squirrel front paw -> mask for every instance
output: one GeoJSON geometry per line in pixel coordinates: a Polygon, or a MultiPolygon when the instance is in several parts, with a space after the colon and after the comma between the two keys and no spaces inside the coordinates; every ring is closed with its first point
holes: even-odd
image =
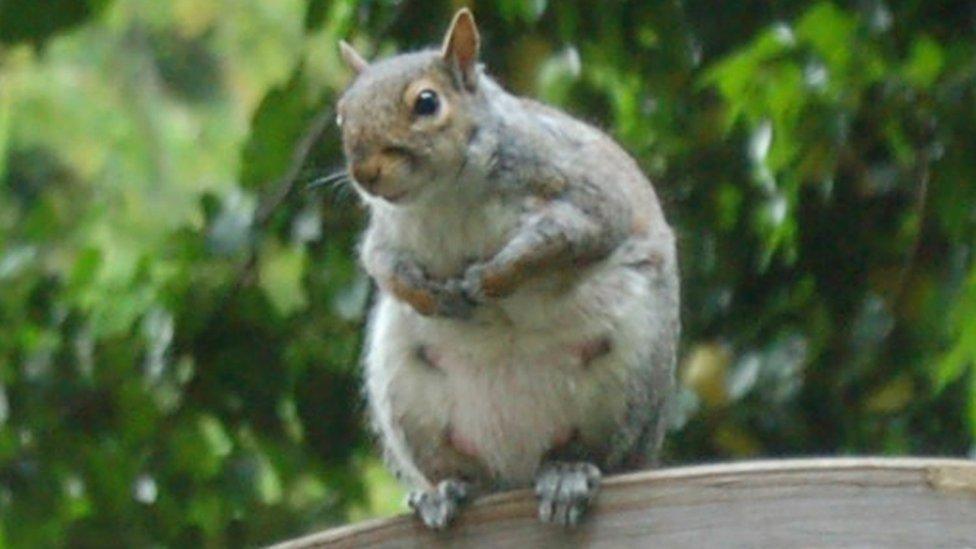
{"type": "Polygon", "coordinates": [[[446,281],[435,289],[436,311],[435,315],[444,317],[464,320],[469,318],[477,304],[467,296],[463,288],[463,282],[455,279],[446,281]]]}
{"type": "Polygon", "coordinates": [[[378,279],[382,286],[398,300],[407,304],[423,316],[439,316],[452,318],[465,319],[470,316],[475,303],[467,298],[459,280],[440,281],[432,278],[414,261],[402,259],[397,262],[395,267],[389,276],[378,279]]]}
{"type": "Polygon", "coordinates": [[[499,268],[489,262],[484,263],[476,263],[468,267],[461,283],[464,294],[472,301],[479,303],[483,303],[489,300],[505,297],[513,293],[517,285],[517,277],[499,268]]]}
{"type": "Polygon", "coordinates": [[[586,462],[551,462],[544,464],[536,478],[536,494],[539,499],[539,516],[541,521],[547,523],[555,523],[565,527],[576,526],[598,491],[601,478],[600,470],[594,465],[586,462]]]}
{"type": "Polygon", "coordinates": [[[435,489],[428,491],[420,490],[409,493],[408,504],[420,520],[430,529],[441,530],[447,527],[457,515],[462,505],[470,498],[470,487],[466,482],[453,479],[449,479],[439,482],[435,489]]]}

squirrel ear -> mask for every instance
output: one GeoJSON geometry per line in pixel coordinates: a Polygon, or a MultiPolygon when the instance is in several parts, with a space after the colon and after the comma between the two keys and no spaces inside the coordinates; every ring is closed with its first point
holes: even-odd
{"type": "Polygon", "coordinates": [[[477,79],[477,65],[480,41],[479,34],[471,11],[466,7],[457,12],[445,37],[442,50],[442,55],[444,59],[453,69],[457,71],[461,81],[468,90],[472,90],[476,87],[477,79]]]}
{"type": "Polygon", "coordinates": [[[357,74],[362,73],[368,66],[368,62],[348,43],[344,40],[339,41],[340,52],[343,59],[350,68],[357,74]]]}

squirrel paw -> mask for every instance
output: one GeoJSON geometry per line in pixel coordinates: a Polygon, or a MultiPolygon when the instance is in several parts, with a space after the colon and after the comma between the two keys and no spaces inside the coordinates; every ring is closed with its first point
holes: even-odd
{"type": "Polygon", "coordinates": [[[460,281],[460,288],[463,294],[470,301],[477,303],[481,303],[485,302],[487,297],[485,293],[483,285],[484,273],[485,268],[484,264],[472,264],[466,271],[460,281]]]}
{"type": "Polygon", "coordinates": [[[440,288],[438,292],[437,309],[437,314],[444,317],[464,320],[470,318],[477,304],[467,297],[463,288],[463,283],[459,280],[447,280],[440,288]]]}
{"type": "Polygon", "coordinates": [[[470,495],[470,486],[465,482],[458,480],[452,479],[441,481],[434,490],[427,491],[421,490],[411,492],[408,497],[408,504],[420,520],[430,529],[441,530],[447,527],[457,515],[462,504],[466,502],[470,495]]]}
{"type": "Polygon", "coordinates": [[[543,465],[536,479],[536,494],[540,501],[539,508],[539,517],[542,522],[558,524],[565,527],[576,526],[591,502],[597,494],[601,478],[600,470],[594,464],[583,462],[553,462],[543,465]]]}
{"type": "Polygon", "coordinates": [[[476,303],[483,303],[492,299],[502,298],[511,295],[516,288],[517,280],[512,274],[498,268],[489,263],[477,263],[468,267],[461,282],[461,289],[468,299],[476,303]]]}

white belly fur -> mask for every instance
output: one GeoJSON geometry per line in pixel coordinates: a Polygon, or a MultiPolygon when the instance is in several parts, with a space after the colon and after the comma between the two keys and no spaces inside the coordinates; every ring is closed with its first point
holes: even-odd
{"type": "Polygon", "coordinates": [[[410,307],[382,294],[373,313],[366,356],[366,381],[375,420],[390,454],[407,479],[420,487],[429,483],[413,461],[397,421],[409,410],[412,418],[420,417],[435,446],[447,426],[475,446],[478,460],[508,485],[529,483],[544,453],[551,448],[554,440],[575,428],[585,437],[609,437],[624,419],[628,383],[647,365],[649,344],[664,328],[656,311],[664,306],[644,274],[621,265],[623,259],[610,258],[587,274],[581,282],[560,295],[529,286],[496,305],[484,307],[471,323],[418,316],[410,307]],[[584,369],[570,351],[572,345],[608,335],[612,340],[612,351],[584,369]],[[440,354],[437,371],[416,360],[417,345],[426,345],[440,354]]]}

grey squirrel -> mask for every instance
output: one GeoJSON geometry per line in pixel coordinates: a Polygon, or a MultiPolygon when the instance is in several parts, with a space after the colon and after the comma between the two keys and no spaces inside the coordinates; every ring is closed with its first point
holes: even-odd
{"type": "Polygon", "coordinates": [[[340,43],[341,56],[357,75],[335,107],[349,170],[371,217],[360,248],[361,262],[380,290],[371,312],[364,355],[366,390],[371,418],[393,472],[414,489],[407,501],[417,515],[430,528],[445,528],[474,494],[535,485],[541,521],[576,525],[597,492],[602,474],[647,466],[656,459],[664,434],[679,334],[679,283],[674,239],[652,187],[634,162],[617,144],[598,130],[546,105],[511,95],[485,74],[478,62],[480,37],[471,12],[463,8],[454,18],[441,49],[407,53],[370,64],[344,41],[340,43]]]}

